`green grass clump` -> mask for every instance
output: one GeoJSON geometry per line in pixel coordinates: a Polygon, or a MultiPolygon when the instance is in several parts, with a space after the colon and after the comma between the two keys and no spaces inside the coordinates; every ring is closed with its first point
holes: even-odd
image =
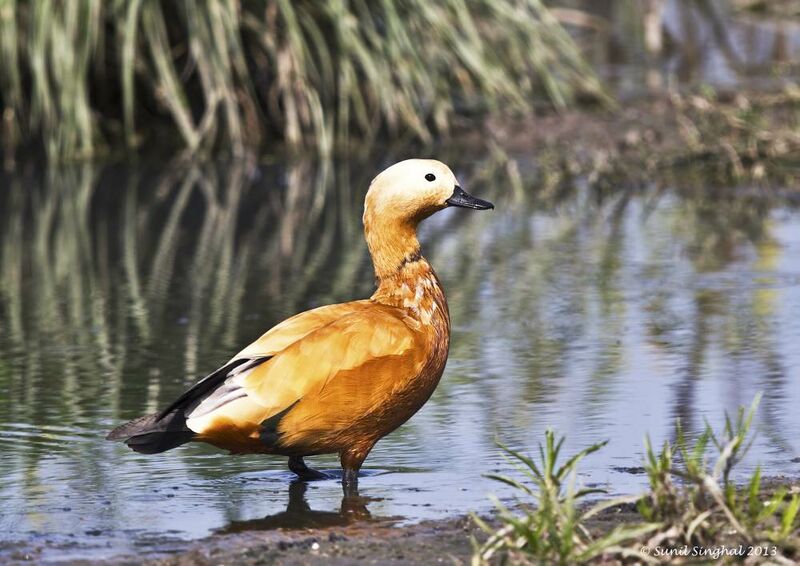
{"type": "Polygon", "coordinates": [[[495,530],[477,516],[472,517],[480,527],[490,535],[487,541],[476,549],[473,559],[474,566],[489,562],[496,557],[513,563],[572,564],[587,562],[610,551],[624,552],[620,544],[654,530],[655,525],[643,524],[617,527],[601,537],[593,538],[584,522],[612,505],[619,504],[619,500],[597,504],[584,511],[578,507],[580,500],[590,494],[604,492],[597,489],[575,489],[575,477],[578,464],[586,456],[602,448],[607,442],[595,444],[574,455],[559,465],[558,460],[564,437],[556,441],[554,432],[548,429],[545,433],[545,444],[540,446],[540,463],[518,452],[501,445],[512,463],[527,481],[521,482],[508,476],[488,475],[493,479],[513,487],[533,503],[519,501],[521,515],[503,505],[499,500],[495,501],[502,527],[495,530]]]}
{"type": "Polygon", "coordinates": [[[542,95],[558,107],[568,104],[580,92],[600,94],[600,86],[567,33],[539,0],[357,1],[268,0],[236,1],[77,0],[73,2],[0,0],[0,114],[6,147],[39,141],[54,158],[89,156],[122,140],[133,146],[166,127],[176,133],[191,152],[225,148],[237,153],[275,139],[330,152],[334,140],[369,139],[382,132],[425,139],[448,130],[456,117],[499,110],[530,111],[535,97],[542,95]]]}
{"type": "Polygon", "coordinates": [[[747,411],[741,406],[734,421],[726,414],[724,430],[718,436],[709,424],[693,443],[686,438],[680,425],[676,426],[676,440],[674,444],[666,443],[658,454],[647,440],[645,466],[651,491],[638,501],[638,510],[645,520],[662,524],[659,533],[648,542],[649,546],[724,545],[731,548],[738,545],[780,549],[783,554],[764,557],[778,562],[796,556],[798,549],[798,510],[800,506],[800,494],[789,495],[785,487],[764,491],[761,485],[761,471],[758,467],[744,486],[737,486],[731,479],[731,472],[747,452],[754,438],[750,433],[753,418],[761,396],[758,396],[747,411]],[[717,451],[713,466],[706,457],[712,444],[717,451]]]}
{"type": "Polygon", "coordinates": [[[527,481],[494,475],[488,476],[516,488],[520,494],[533,500],[534,506],[522,500],[514,511],[497,501],[499,527],[495,528],[476,516],[475,521],[490,537],[474,551],[473,565],[497,562],[519,564],[577,564],[598,562],[615,564],[630,561],[644,563],[687,560],[686,554],[668,555],[666,550],[695,549],[740,549],[745,555],[707,555],[712,558],[731,562],[747,558],[748,563],[794,564],[800,554],[800,493],[789,494],[785,486],[764,490],[759,467],[743,486],[731,481],[731,473],[752,444],[751,424],[759,401],[757,397],[748,411],[741,407],[735,420],[727,416],[723,432],[717,435],[709,425],[693,442],[689,441],[678,423],[675,443],[666,442],[658,454],[647,439],[645,467],[651,487],[646,494],[602,502],[587,509],[576,504],[580,497],[599,490],[575,490],[574,481],[577,465],[584,456],[601,448],[605,443],[596,444],[574,456],[557,469],[555,465],[563,439],[555,443],[553,431],[546,431],[544,447],[540,446],[541,465],[517,452],[504,448],[527,481]],[[617,524],[612,530],[600,528],[601,534],[593,537],[586,520],[618,505],[623,501],[635,501],[639,519],[617,524]],[[713,444],[717,455],[711,464],[707,456],[713,444]]]}

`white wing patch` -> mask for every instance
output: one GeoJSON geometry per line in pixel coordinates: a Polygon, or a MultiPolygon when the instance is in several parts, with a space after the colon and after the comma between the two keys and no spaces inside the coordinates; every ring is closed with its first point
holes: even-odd
{"type": "Polygon", "coordinates": [[[228,378],[207,396],[200,401],[196,406],[186,413],[186,417],[187,421],[205,416],[234,401],[248,395],[243,387],[244,379],[264,360],[259,360],[259,364],[247,363],[234,369],[228,378]]]}

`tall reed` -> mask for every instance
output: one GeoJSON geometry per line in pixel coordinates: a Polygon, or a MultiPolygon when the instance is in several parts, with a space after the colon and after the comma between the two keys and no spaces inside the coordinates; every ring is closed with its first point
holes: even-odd
{"type": "Polygon", "coordinates": [[[540,0],[413,0],[368,2],[364,0],[267,0],[237,1],[77,0],[73,2],[0,0],[0,122],[7,153],[22,144],[41,144],[51,158],[85,157],[126,143],[131,147],[168,130],[191,152],[224,148],[236,153],[279,138],[296,147],[312,146],[328,154],[335,140],[372,139],[380,133],[409,135],[424,140],[448,131],[458,116],[497,111],[529,111],[537,97],[560,107],[569,103],[579,92],[600,94],[599,84],[571,39],[540,0]]]}

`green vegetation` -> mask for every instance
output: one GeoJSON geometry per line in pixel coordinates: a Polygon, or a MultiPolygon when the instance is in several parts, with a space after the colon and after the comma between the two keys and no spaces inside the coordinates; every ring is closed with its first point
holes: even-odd
{"type": "Polygon", "coordinates": [[[315,146],[323,153],[330,152],[334,140],[346,140],[352,135],[367,140],[382,130],[427,140],[435,133],[447,132],[458,115],[489,111],[530,111],[535,96],[543,94],[556,106],[565,106],[580,92],[600,94],[600,85],[568,35],[540,0],[471,1],[455,0],[433,3],[417,0],[371,2],[340,0],[325,2],[276,0],[201,2],[193,0],[160,3],[153,0],[80,0],[72,2],[0,0],[0,113],[6,152],[23,143],[42,143],[50,157],[69,158],[90,156],[123,140],[133,146],[167,126],[191,152],[224,148],[236,153],[259,146],[265,136],[282,139],[294,146],[315,146]]]}
{"type": "Polygon", "coordinates": [[[540,464],[517,452],[504,448],[517,469],[526,477],[527,481],[496,475],[490,477],[517,489],[521,495],[534,500],[535,506],[522,501],[514,512],[496,501],[501,526],[495,529],[479,518],[474,519],[490,537],[476,548],[472,563],[477,565],[499,560],[516,564],[573,564],[600,561],[604,563],[623,563],[628,559],[657,564],[669,549],[743,549],[744,556],[721,556],[722,560],[793,564],[800,554],[800,493],[789,494],[784,486],[771,490],[762,488],[760,467],[756,469],[745,486],[737,486],[731,479],[732,470],[742,459],[754,439],[749,430],[760,398],[756,398],[748,411],[741,407],[734,421],[726,414],[724,430],[716,435],[709,423],[694,441],[688,439],[678,421],[674,443],[666,442],[659,453],[655,451],[647,439],[645,467],[651,489],[643,495],[602,502],[586,509],[578,505],[579,498],[599,490],[575,490],[576,467],[583,457],[601,448],[605,443],[593,445],[556,467],[563,438],[556,442],[553,431],[546,431],[544,447],[540,445],[540,464]],[[598,514],[631,501],[636,503],[638,517],[621,523],[601,536],[593,536],[587,521],[598,514]],[[706,457],[712,444],[717,451],[713,466],[706,457]]]}
{"type": "Polygon", "coordinates": [[[585,562],[598,557],[621,543],[654,530],[655,525],[647,524],[619,527],[595,540],[584,525],[585,521],[609,506],[606,501],[585,511],[578,510],[578,502],[583,497],[603,490],[591,489],[575,490],[576,465],[586,456],[602,448],[607,442],[595,444],[573,456],[558,467],[558,458],[565,437],[556,440],[552,429],[545,432],[545,446],[540,445],[540,463],[506,447],[502,447],[511,458],[516,467],[533,485],[528,485],[506,476],[492,475],[487,476],[511,486],[535,500],[536,507],[522,503],[523,515],[518,516],[497,500],[496,504],[503,527],[495,531],[475,515],[474,519],[491,537],[476,550],[473,564],[481,564],[502,553],[513,562],[537,561],[548,564],[572,564],[585,562]]]}

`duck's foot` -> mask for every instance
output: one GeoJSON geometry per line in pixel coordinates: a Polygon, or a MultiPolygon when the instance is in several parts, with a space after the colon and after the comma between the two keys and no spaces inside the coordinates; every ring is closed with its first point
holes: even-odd
{"type": "Polygon", "coordinates": [[[288,466],[291,471],[297,475],[299,480],[304,481],[311,481],[329,479],[330,476],[322,472],[308,467],[305,463],[302,457],[289,457],[288,466]]]}

